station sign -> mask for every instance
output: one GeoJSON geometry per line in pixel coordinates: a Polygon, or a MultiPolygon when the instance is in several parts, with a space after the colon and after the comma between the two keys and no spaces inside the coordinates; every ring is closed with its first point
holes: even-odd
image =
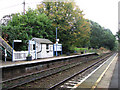
{"type": "Polygon", "coordinates": [[[22,40],[14,40],[14,42],[22,42],[22,40]]]}
{"type": "Polygon", "coordinates": [[[62,51],[62,44],[54,44],[54,51],[58,51],[62,51]],[[56,49],[57,47],[57,50],[56,49]]]}

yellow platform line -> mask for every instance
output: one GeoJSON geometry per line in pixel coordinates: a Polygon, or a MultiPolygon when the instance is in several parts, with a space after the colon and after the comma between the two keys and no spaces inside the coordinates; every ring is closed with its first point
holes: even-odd
{"type": "Polygon", "coordinates": [[[118,54],[118,52],[115,57],[113,59],[109,64],[102,74],[100,76],[93,86],[92,86],[91,90],[93,90],[97,87],[98,83],[99,83],[106,72],[112,63],[115,59],[118,54]]]}

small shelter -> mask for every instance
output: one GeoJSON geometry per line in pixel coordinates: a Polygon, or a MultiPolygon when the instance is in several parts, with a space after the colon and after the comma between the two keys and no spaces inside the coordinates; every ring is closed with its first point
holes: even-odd
{"type": "Polygon", "coordinates": [[[31,51],[36,50],[36,59],[39,58],[44,58],[53,57],[53,42],[51,42],[51,41],[47,39],[37,38],[32,38],[31,41],[35,41],[36,43],[37,44],[32,44],[30,45],[30,49],[31,51]]]}

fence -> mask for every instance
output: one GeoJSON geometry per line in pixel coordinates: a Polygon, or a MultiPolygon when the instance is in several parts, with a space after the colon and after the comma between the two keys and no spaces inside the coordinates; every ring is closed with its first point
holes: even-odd
{"type": "MultiPolygon", "coordinates": [[[[13,54],[13,61],[21,61],[26,60],[26,58],[28,55],[28,51],[14,51],[13,54]]],[[[35,59],[35,50],[31,51],[30,52],[31,56],[32,54],[32,59],[35,59]]]]}

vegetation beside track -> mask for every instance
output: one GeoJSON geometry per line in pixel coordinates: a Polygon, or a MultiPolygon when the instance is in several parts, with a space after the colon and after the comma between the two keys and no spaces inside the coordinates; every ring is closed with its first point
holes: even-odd
{"type": "MultiPolygon", "coordinates": [[[[55,43],[56,39],[55,32],[57,26],[58,33],[58,37],[60,40],[59,44],[60,43],[61,43],[63,47],[63,53],[70,52],[75,52],[70,48],[77,47],[77,51],[79,51],[78,48],[82,48],[81,51],[83,51],[83,47],[91,48],[95,49],[99,49],[100,47],[104,47],[110,49],[110,50],[114,50],[116,46],[115,43],[116,40],[115,37],[110,30],[103,27],[97,23],[91,20],[88,20],[84,18],[84,15],[82,10],[80,10],[76,4],[72,2],[71,3],[67,3],[61,2],[63,3],[57,2],[42,2],[41,4],[37,5],[37,9],[33,10],[32,9],[28,9],[24,15],[20,13],[9,15],[4,16],[3,18],[4,22],[2,24],[2,37],[11,45],[12,45],[12,41],[16,39],[21,39],[23,43],[19,43],[19,49],[18,47],[15,47],[15,50],[27,50],[27,46],[28,40],[29,40],[34,37],[41,38],[46,38],[50,40],[55,43]],[[6,19],[7,17],[7,21],[6,19]]],[[[18,45],[16,42],[17,45],[16,46],[18,45]]]]}

